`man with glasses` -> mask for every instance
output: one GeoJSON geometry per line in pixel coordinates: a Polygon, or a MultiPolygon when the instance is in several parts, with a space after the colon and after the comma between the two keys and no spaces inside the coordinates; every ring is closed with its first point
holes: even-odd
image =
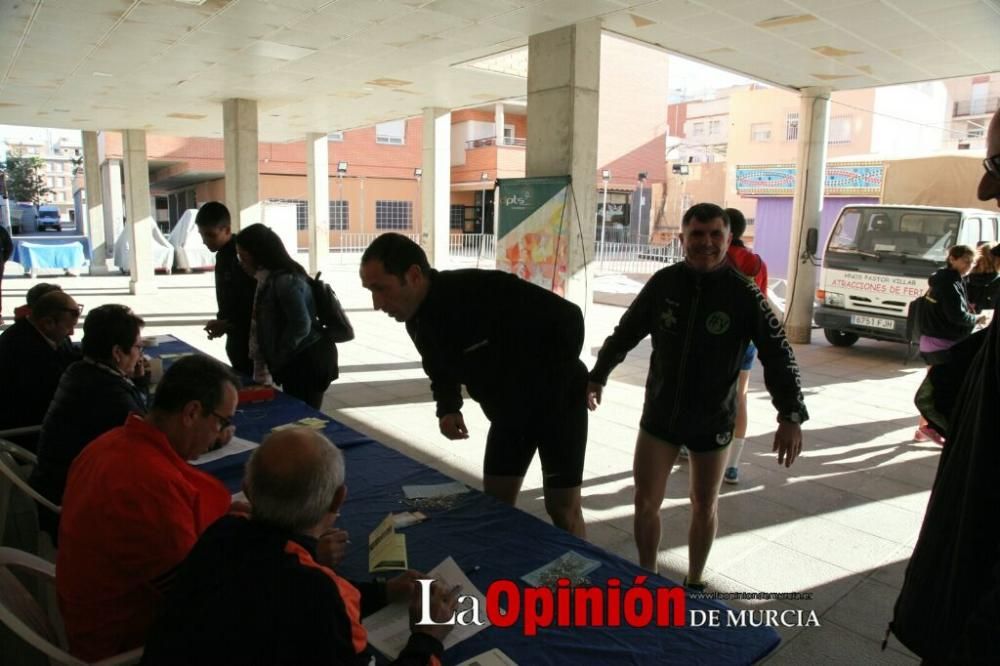
{"type": "Polygon", "coordinates": [[[978,198],[983,201],[994,200],[1000,205],[1000,111],[993,118],[990,124],[987,136],[987,156],[984,162],[985,172],[978,186],[978,198]]]}
{"type": "Polygon", "coordinates": [[[227,367],[206,356],[197,355],[181,358],[168,369],[158,387],[148,416],[131,415],[124,425],[105,433],[86,446],[70,467],[60,516],[56,587],[71,654],[87,661],[96,661],[142,645],[162,595],[171,580],[176,566],[185,558],[203,531],[231,508],[230,492],[216,479],[187,463],[208,451],[222,432],[230,428],[238,403],[237,379],[227,367]]]}
{"type": "MultiPolygon", "coordinates": [[[[71,296],[59,289],[45,294],[34,303],[30,315],[17,321],[0,336],[0,429],[6,429],[40,425],[51,402],[63,371],[73,362],[82,358],[68,340],[79,320],[82,309],[71,296]]],[[[33,448],[34,436],[18,438],[18,442],[33,448]]]]}
{"type": "MultiPolygon", "coordinates": [[[[912,553],[889,627],[902,643],[929,664],[962,664],[995,663],[1000,650],[1000,535],[996,510],[1000,502],[1000,487],[995,480],[1000,461],[996,432],[996,407],[1000,399],[1000,329],[995,318],[987,330],[973,334],[950,349],[950,361],[932,369],[933,392],[955,396],[954,407],[948,415],[947,441],[941,456],[920,535],[912,553]]],[[[986,169],[977,188],[980,201],[994,200],[1000,206],[1000,110],[988,125],[986,169]]]]}

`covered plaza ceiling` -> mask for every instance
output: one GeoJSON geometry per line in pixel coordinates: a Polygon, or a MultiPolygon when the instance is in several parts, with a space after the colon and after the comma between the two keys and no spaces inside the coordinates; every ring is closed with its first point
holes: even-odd
{"type": "MultiPolygon", "coordinates": [[[[589,19],[598,19],[605,30],[790,89],[824,85],[838,91],[1000,71],[1000,0],[201,0],[0,0],[0,123],[95,130],[129,128],[182,136],[222,136],[222,101],[231,97],[257,100],[261,141],[300,141],[305,133],[341,130],[419,114],[426,107],[461,108],[526,95],[525,78],[475,67],[476,61],[526,46],[530,35],[589,19]]],[[[642,77],[640,70],[623,75],[642,77]]]]}

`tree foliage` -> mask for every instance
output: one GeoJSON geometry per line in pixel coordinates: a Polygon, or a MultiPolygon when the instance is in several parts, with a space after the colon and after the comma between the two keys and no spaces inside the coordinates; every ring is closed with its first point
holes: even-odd
{"type": "Polygon", "coordinates": [[[6,177],[7,196],[11,201],[29,202],[38,205],[44,197],[53,191],[46,186],[44,176],[45,162],[41,157],[32,155],[24,156],[17,154],[9,154],[3,167],[6,177]]]}

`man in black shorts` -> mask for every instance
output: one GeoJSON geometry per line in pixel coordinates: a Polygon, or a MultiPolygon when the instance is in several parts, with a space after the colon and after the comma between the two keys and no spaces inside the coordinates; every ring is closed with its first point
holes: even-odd
{"type": "Polygon", "coordinates": [[[648,334],[653,348],[643,410],[634,458],[635,500],[634,532],[641,566],[656,572],[660,534],[660,510],[667,480],[682,444],[690,451],[690,491],[692,518],[689,533],[689,563],[685,586],[704,590],[702,577],[717,527],[717,499],[735,424],[737,381],[749,343],[755,343],[764,369],[764,381],[779,415],[773,450],[778,452],[778,464],[791,465],[802,449],[800,424],[807,419],[796,360],[780,323],[757,286],[725,260],[731,237],[727,213],[715,204],[696,204],[685,213],[681,224],[685,261],[660,270],[651,277],[600,350],[587,389],[589,407],[596,410],[610,372],[648,334]]]}
{"type": "Polygon", "coordinates": [[[506,272],[473,269],[441,271],[431,269],[423,249],[405,236],[388,232],[374,240],[362,256],[360,273],[363,286],[372,292],[373,307],[404,323],[419,352],[437,405],[440,432],[450,440],[467,439],[468,433],[462,414],[462,384],[490,421],[484,465],[484,491],[513,506],[537,448],[543,469],[545,506],[555,525],[583,538],[586,532],[579,501],[587,434],[587,409],[581,397],[587,385],[586,366],[579,360],[584,334],[582,313],[575,304],[506,272]]]}

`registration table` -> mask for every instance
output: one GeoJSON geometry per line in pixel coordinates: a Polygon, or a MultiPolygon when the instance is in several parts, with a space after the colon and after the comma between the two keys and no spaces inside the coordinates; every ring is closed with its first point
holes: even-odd
{"type": "MultiPolygon", "coordinates": [[[[405,529],[410,568],[427,572],[450,555],[467,574],[471,582],[484,593],[492,582],[507,578],[522,588],[530,587],[519,578],[570,551],[601,563],[588,577],[590,585],[603,589],[610,602],[609,581],[618,579],[623,599],[631,588],[641,586],[655,598],[657,589],[676,587],[676,583],[649,574],[632,563],[474,490],[458,496],[445,510],[421,509],[430,519],[405,529]]],[[[518,622],[509,627],[490,626],[445,652],[444,664],[457,664],[496,647],[520,665],[573,664],[743,664],[755,662],[773,650],[781,640],[774,630],[766,627],[729,627],[725,622],[727,607],[718,601],[686,598],[684,618],[709,616],[715,610],[722,626],[657,626],[655,619],[629,627],[625,617],[641,617],[641,613],[624,613],[619,626],[540,626],[534,636],[526,636],[523,607],[518,622]]],[[[452,479],[317,412],[297,400],[279,393],[273,401],[240,405],[235,420],[238,437],[259,442],[275,427],[305,417],[320,417],[329,421],[323,432],[342,449],[346,461],[348,496],[336,526],[349,530],[353,542],[337,573],[353,580],[369,580],[367,536],[388,514],[412,510],[403,497],[402,486],[444,483],[452,479]]],[[[233,492],[239,490],[248,452],[210,462],[201,468],[219,477],[233,492]]],[[[155,356],[192,350],[184,343],[170,342],[152,350],[155,356]]]]}

